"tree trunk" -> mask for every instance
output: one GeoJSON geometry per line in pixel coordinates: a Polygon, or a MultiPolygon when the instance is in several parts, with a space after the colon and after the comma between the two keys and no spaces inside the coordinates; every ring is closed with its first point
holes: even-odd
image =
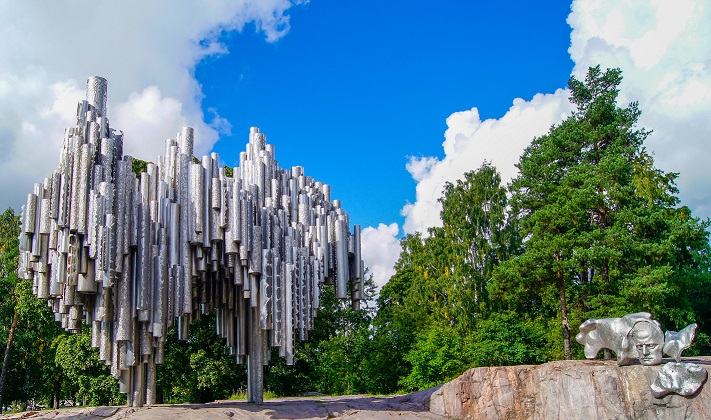
{"type": "Polygon", "coordinates": [[[603,281],[605,285],[609,285],[609,262],[605,259],[602,264],[601,272],[601,276],[603,281]]]}
{"type": "Polygon", "coordinates": [[[4,394],[8,368],[9,367],[11,346],[14,336],[15,329],[17,325],[19,313],[15,310],[9,334],[5,353],[1,372],[0,373],[0,410],[2,409],[4,401],[4,394]]]}
{"type": "Polygon", "coordinates": [[[565,360],[571,360],[571,354],[570,331],[568,319],[568,312],[566,294],[566,288],[562,271],[557,271],[557,277],[559,284],[560,302],[562,325],[564,352],[564,356],[565,360]]]}
{"type": "MultiPolygon", "coordinates": [[[[609,289],[609,262],[607,258],[605,258],[602,263],[602,266],[600,272],[602,278],[603,284],[603,293],[612,293],[609,289]]],[[[600,227],[602,230],[606,229],[606,216],[608,212],[605,207],[600,207],[599,211],[600,215],[600,227]]],[[[612,360],[612,350],[605,348],[603,354],[604,360],[612,360]]],[[[598,187],[598,194],[602,195],[602,191],[598,187]]]]}

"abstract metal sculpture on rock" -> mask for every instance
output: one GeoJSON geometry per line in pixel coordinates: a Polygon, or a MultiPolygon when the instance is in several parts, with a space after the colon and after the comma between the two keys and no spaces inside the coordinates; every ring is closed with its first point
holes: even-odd
{"type": "Polygon", "coordinates": [[[184,127],[175,140],[166,140],[166,152],[137,179],[132,170],[132,157],[123,155],[123,134],[110,128],[106,111],[107,81],[97,76],[89,79],[86,99],[78,104],[76,127],[67,129],[57,170],[29,194],[22,216],[19,275],[33,282],[35,296],[47,300],[57,319],[69,331],[80,331],[83,321],[92,327],[92,343],[119,381],[120,391],[127,394],[128,405],[155,404],[155,365],[162,363],[166,330],[177,323],[179,339],[187,339],[188,325],[202,314],[216,311],[216,332],[225,338],[238,363],[248,363],[248,400],[261,404],[263,392],[263,366],[268,363],[272,347],[277,347],[288,364],[293,364],[295,332],[303,341],[313,326],[323,284],[335,283],[337,298],[350,298],[355,309],[363,297],[363,264],[361,260],[360,227],[349,230],[349,219],[338,200],[330,201],[330,186],[304,175],[302,167],[282,170],[274,158],[274,149],[256,127],[251,129],[248,146],[231,178],[219,167],[217,154],[202,157],[201,163],[193,163],[193,129],[184,127]]]}
{"type": "Polygon", "coordinates": [[[650,365],[660,364],[662,357],[662,351],[664,344],[664,335],[658,322],[651,319],[651,314],[643,312],[626,315],[620,318],[589,319],[580,326],[580,333],[576,336],[576,340],[585,347],[585,356],[589,359],[595,358],[601,349],[606,348],[614,351],[617,356],[618,365],[624,365],[639,357],[641,364],[650,365]],[[638,346],[642,352],[638,354],[638,346]]]}
{"type": "Polygon", "coordinates": [[[657,399],[671,393],[677,393],[684,396],[694,395],[708,378],[706,369],[694,363],[680,363],[682,352],[689,347],[694,340],[697,324],[690,324],[679,332],[671,331],[663,333],[659,322],[652,320],[651,313],[641,312],[626,315],[620,318],[589,319],[580,325],[580,332],[575,339],[583,345],[586,358],[594,359],[602,348],[608,348],[616,353],[618,366],[628,364],[637,357],[640,364],[650,366],[662,363],[663,353],[673,357],[676,362],[668,363],[661,369],[655,382],[651,385],[652,393],[657,399]]]}

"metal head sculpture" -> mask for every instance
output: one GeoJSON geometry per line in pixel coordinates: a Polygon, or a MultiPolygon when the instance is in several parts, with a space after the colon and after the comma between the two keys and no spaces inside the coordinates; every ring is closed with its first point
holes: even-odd
{"type": "Polygon", "coordinates": [[[618,365],[627,364],[637,358],[643,365],[655,365],[661,363],[664,354],[674,357],[678,363],[681,358],[681,353],[691,345],[695,336],[696,324],[691,324],[678,332],[672,331],[663,332],[660,323],[651,319],[651,314],[644,312],[640,312],[626,315],[620,318],[589,319],[580,325],[580,332],[575,339],[584,346],[585,356],[589,359],[595,358],[601,349],[606,348],[616,352],[618,365]]]}
{"type": "Polygon", "coordinates": [[[656,321],[651,320],[651,314],[644,312],[631,314],[618,318],[589,319],[580,326],[580,332],[575,339],[584,346],[586,359],[594,359],[603,347],[614,351],[617,356],[618,365],[627,364],[636,358],[640,357],[635,346],[636,342],[631,339],[641,340],[642,334],[648,332],[648,328],[657,327],[661,334],[661,329],[656,321]],[[639,332],[635,331],[631,337],[630,334],[637,323],[639,326],[639,332]]]}
{"type": "Polygon", "coordinates": [[[216,153],[193,163],[193,128],[186,127],[173,139],[166,140],[166,151],[137,178],[132,171],[132,157],[123,155],[123,133],[110,129],[106,111],[107,81],[99,76],[88,79],[87,98],[78,105],[76,126],[67,130],[57,170],[29,195],[22,217],[19,275],[33,282],[33,292],[40,298],[47,299],[65,330],[79,331],[84,321],[92,326],[92,343],[119,381],[120,391],[126,393],[129,406],[155,403],[155,365],[162,363],[166,330],[176,324],[179,338],[187,339],[188,325],[202,313],[217,313],[217,333],[224,337],[237,362],[248,364],[248,399],[253,402],[262,403],[263,366],[268,363],[271,347],[277,347],[289,365],[293,363],[295,333],[303,341],[312,328],[323,284],[335,284],[337,298],[350,298],[355,309],[363,297],[363,266],[360,249],[360,226],[349,231],[349,218],[338,200],[330,200],[330,186],[305,175],[302,167],[281,169],[274,158],[274,149],[256,127],[251,129],[249,143],[231,177],[227,175],[216,153]]]}
{"type": "Polygon", "coordinates": [[[650,366],[661,364],[663,357],[663,353],[674,357],[677,362],[665,364],[659,372],[655,382],[651,384],[652,394],[657,398],[661,398],[673,392],[683,396],[690,396],[696,393],[703,385],[707,378],[707,369],[692,363],[680,363],[681,353],[692,344],[698,324],[691,324],[678,332],[670,331],[663,333],[659,322],[651,319],[651,313],[639,312],[619,318],[589,319],[580,326],[580,332],[575,339],[585,347],[585,354],[588,359],[594,359],[603,347],[616,352],[618,365],[624,365],[637,358],[642,365],[650,366]]]}
{"type": "Polygon", "coordinates": [[[655,365],[660,363],[663,357],[662,352],[664,345],[664,334],[658,322],[651,320],[637,320],[634,324],[622,342],[622,347],[628,352],[636,351],[636,354],[641,364],[646,365],[655,365]]]}

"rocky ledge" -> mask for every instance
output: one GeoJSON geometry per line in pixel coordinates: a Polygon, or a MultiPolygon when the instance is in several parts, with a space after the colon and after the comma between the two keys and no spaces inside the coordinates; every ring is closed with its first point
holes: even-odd
{"type": "MultiPolygon", "coordinates": [[[[647,366],[636,364],[619,367],[615,361],[558,361],[535,366],[486,367],[470,369],[458,378],[441,386],[407,395],[397,396],[356,396],[276,399],[257,405],[244,402],[224,401],[208,404],[157,405],[143,408],[119,407],[91,407],[19,413],[5,416],[0,415],[0,419],[66,419],[100,420],[119,419],[136,420],[186,418],[201,420],[224,419],[332,419],[336,418],[361,419],[442,419],[449,418],[472,419],[586,419],[711,419],[711,385],[707,384],[695,395],[688,397],[672,394],[659,399],[654,397],[650,387],[663,365],[647,366]]],[[[711,366],[711,357],[684,358],[684,362],[695,363],[708,370],[711,366]]]]}
{"type": "Polygon", "coordinates": [[[359,395],[333,397],[329,396],[270,399],[259,405],[241,401],[222,401],[204,404],[160,404],[138,408],[134,407],[81,407],[18,413],[4,416],[0,415],[1,420],[47,419],[60,420],[165,420],[172,419],[213,420],[217,419],[234,420],[299,419],[320,420],[332,419],[365,420],[387,420],[391,419],[434,420],[442,419],[447,417],[430,413],[428,407],[431,390],[406,395],[377,397],[359,395]]]}
{"type": "MultiPolygon", "coordinates": [[[[615,361],[558,361],[535,366],[530,365],[475,368],[469,370],[458,378],[432,390],[429,407],[432,413],[446,417],[467,419],[627,419],[711,419],[711,386],[707,383],[695,395],[688,397],[672,394],[659,399],[654,397],[650,388],[663,364],[655,366],[645,366],[636,364],[618,367],[615,361]]],[[[684,357],[683,362],[695,363],[707,369],[711,366],[711,357],[684,357]]],[[[664,359],[664,363],[674,360],[664,359]]]]}

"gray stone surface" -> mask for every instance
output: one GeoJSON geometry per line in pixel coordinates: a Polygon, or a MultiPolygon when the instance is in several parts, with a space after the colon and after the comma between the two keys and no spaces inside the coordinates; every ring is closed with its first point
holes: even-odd
{"type": "MultiPolygon", "coordinates": [[[[0,419],[128,419],[132,420],[185,418],[201,420],[214,419],[443,419],[451,418],[472,419],[569,419],[711,419],[711,390],[706,385],[695,395],[688,397],[673,394],[658,398],[653,397],[651,385],[664,365],[646,366],[639,364],[620,366],[613,360],[580,360],[576,361],[558,361],[536,366],[527,365],[519,366],[473,368],[458,378],[441,386],[407,395],[386,397],[368,396],[330,397],[326,396],[274,399],[259,405],[243,402],[227,401],[205,404],[158,405],[140,408],[128,407],[109,407],[75,408],[1,416],[0,419]]],[[[684,362],[697,364],[707,370],[711,367],[711,357],[686,357],[684,362]]]]}
{"type": "Polygon", "coordinates": [[[0,416],[0,419],[55,419],[110,420],[125,419],[129,420],[184,419],[204,420],[223,419],[241,420],[282,419],[369,419],[379,420],[400,419],[427,419],[431,420],[447,418],[429,412],[428,407],[431,390],[402,396],[388,397],[356,396],[303,398],[285,398],[269,400],[260,405],[245,402],[227,401],[205,404],[156,405],[141,408],[131,407],[109,407],[73,408],[36,412],[29,412],[6,416],[0,416]]]}
{"type": "MultiPolygon", "coordinates": [[[[433,391],[429,407],[434,414],[465,419],[663,419],[711,419],[711,390],[705,385],[695,396],[687,397],[673,394],[657,399],[652,394],[651,386],[663,365],[647,366],[636,364],[619,367],[615,361],[586,360],[582,361],[558,361],[536,366],[519,366],[480,368],[471,369],[458,378],[433,391]]],[[[684,358],[684,362],[693,362],[708,370],[711,365],[711,357],[684,358]]]]}

